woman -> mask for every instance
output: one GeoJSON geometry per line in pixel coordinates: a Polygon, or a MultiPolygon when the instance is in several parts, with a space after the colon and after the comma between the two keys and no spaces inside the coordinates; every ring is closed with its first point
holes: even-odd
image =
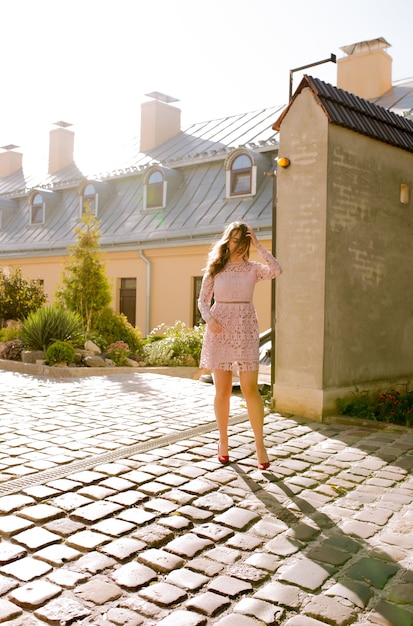
{"type": "Polygon", "coordinates": [[[214,409],[219,431],[218,460],[222,463],[229,463],[228,442],[228,427],[230,400],[232,389],[232,372],[235,362],[238,366],[241,389],[246,402],[250,421],[254,435],[259,469],[267,469],[270,465],[263,438],[264,410],[262,399],[258,387],[259,347],[259,336],[257,315],[252,301],[255,283],[261,280],[274,278],[282,273],[282,269],[277,260],[259,243],[253,230],[245,222],[233,222],[225,230],[221,238],[213,247],[209,255],[198,301],[198,306],[206,325],[199,367],[214,371],[215,391],[214,409]],[[263,263],[248,261],[251,243],[257,250],[263,263]],[[215,302],[211,307],[213,297],[215,302]]]}

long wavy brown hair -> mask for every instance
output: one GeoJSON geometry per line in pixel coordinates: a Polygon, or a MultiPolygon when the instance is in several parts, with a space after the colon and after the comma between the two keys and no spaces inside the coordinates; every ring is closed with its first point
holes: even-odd
{"type": "Polygon", "coordinates": [[[205,269],[205,273],[213,277],[222,271],[227,264],[230,258],[230,252],[228,247],[228,243],[232,236],[236,232],[240,238],[236,249],[242,251],[244,260],[248,260],[249,256],[251,239],[247,234],[249,227],[245,222],[239,221],[235,221],[228,225],[224,231],[220,239],[213,246],[208,256],[207,264],[205,269]]]}

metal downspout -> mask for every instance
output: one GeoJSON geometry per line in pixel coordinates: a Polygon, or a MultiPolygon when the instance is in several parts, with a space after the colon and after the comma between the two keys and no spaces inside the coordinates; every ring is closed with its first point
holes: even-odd
{"type": "Polygon", "coordinates": [[[150,326],[151,300],[151,264],[149,259],[145,255],[143,251],[139,248],[138,253],[140,258],[145,262],[146,266],[146,295],[145,318],[145,336],[149,335],[150,331],[149,324],[150,326]]]}
{"type": "MultiPolygon", "coordinates": [[[[271,391],[273,409],[275,401],[274,395],[275,375],[275,368],[276,360],[275,356],[276,350],[276,280],[271,280],[271,391]]],[[[275,170],[272,175],[272,253],[275,258],[277,255],[276,239],[277,233],[277,176],[275,170]]]]}

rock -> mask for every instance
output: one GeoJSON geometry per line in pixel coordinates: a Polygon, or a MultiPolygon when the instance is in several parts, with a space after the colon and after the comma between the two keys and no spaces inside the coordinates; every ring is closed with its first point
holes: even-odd
{"type": "Polygon", "coordinates": [[[126,358],[126,366],[133,367],[139,367],[139,363],[136,361],[132,359],[128,358],[126,358]]]}
{"type": "Polygon", "coordinates": [[[92,356],[86,356],[83,361],[84,365],[88,367],[107,367],[105,360],[99,356],[95,355],[90,355],[92,356]]]}
{"type": "Polygon", "coordinates": [[[84,347],[86,351],[93,353],[91,354],[97,355],[101,353],[101,351],[100,349],[93,341],[89,340],[85,342],[84,347]]]}
{"type": "Polygon", "coordinates": [[[85,357],[86,355],[86,351],[83,351],[77,348],[75,350],[75,362],[78,366],[79,365],[82,363],[84,355],[85,357]]]}
{"type": "Polygon", "coordinates": [[[192,355],[187,355],[187,356],[183,365],[185,366],[192,367],[196,367],[197,365],[197,363],[192,355]]]}
{"type": "Polygon", "coordinates": [[[7,328],[16,329],[20,329],[21,327],[21,322],[20,322],[16,320],[9,319],[8,321],[7,319],[6,326],[7,328]]]}
{"type": "Polygon", "coordinates": [[[23,350],[21,354],[21,358],[24,363],[31,363],[35,364],[37,360],[43,360],[45,359],[45,355],[44,351],[36,350],[38,351],[32,350],[23,350]]]}

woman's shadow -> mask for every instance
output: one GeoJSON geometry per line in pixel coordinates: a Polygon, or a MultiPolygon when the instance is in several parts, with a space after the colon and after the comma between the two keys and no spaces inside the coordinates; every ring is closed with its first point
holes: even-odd
{"type": "MultiPolygon", "coordinates": [[[[406,460],[403,454],[397,456],[394,432],[389,437],[385,432],[354,426],[315,424],[289,418],[283,423],[286,437],[275,436],[276,444],[269,450],[271,457],[282,451],[282,456],[272,463],[272,469],[256,475],[244,471],[242,463],[235,462],[232,466],[249,490],[262,504],[265,510],[276,518],[275,536],[266,543],[265,549],[280,558],[280,564],[272,579],[278,587],[274,588],[275,598],[280,591],[279,585],[295,586],[298,591],[295,610],[299,610],[300,602],[304,599],[303,613],[311,617],[329,620],[336,611],[337,625],[354,623],[360,613],[369,615],[370,623],[388,626],[413,626],[413,571],[400,564],[411,551],[413,545],[412,532],[396,533],[386,529],[386,523],[393,515],[392,507],[400,508],[409,502],[409,492],[390,494],[378,505],[373,503],[380,492],[380,480],[363,485],[375,468],[390,462],[406,475],[406,460]],[[365,459],[366,472],[348,460],[340,466],[340,451],[335,455],[335,468],[327,462],[333,448],[344,450],[344,445],[354,447],[354,457],[365,459]],[[316,446],[298,451],[306,432],[314,438],[314,430],[319,431],[319,438],[326,452],[325,462],[321,461],[316,446]],[[295,432],[299,437],[291,439],[291,420],[295,432]],[[318,491],[311,489],[317,481],[317,474],[320,478],[318,491]],[[291,454],[286,457],[285,448],[290,448],[291,454]],[[313,463],[313,471],[305,471],[313,463]],[[376,534],[380,538],[369,542],[376,534]]],[[[405,451],[412,436],[407,432],[405,451]]]]}

